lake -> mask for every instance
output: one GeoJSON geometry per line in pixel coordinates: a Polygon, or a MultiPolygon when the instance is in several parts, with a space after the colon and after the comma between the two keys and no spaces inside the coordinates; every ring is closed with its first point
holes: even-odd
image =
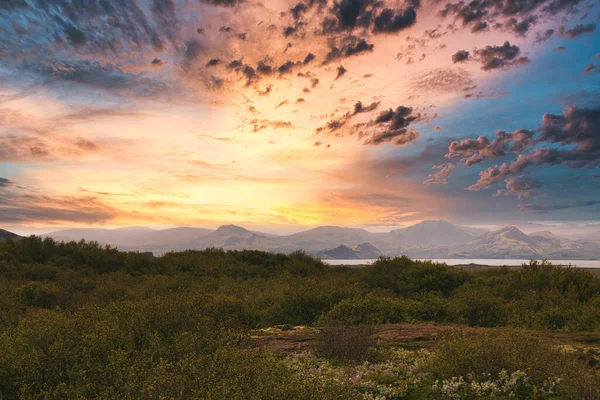
{"type": "MultiPolygon", "coordinates": [[[[473,264],[491,266],[519,266],[525,263],[529,263],[530,260],[512,259],[432,259],[433,262],[445,263],[450,266],[473,264]]],[[[600,268],[600,260],[550,260],[553,264],[562,265],[570,265],[580,268],[600,268]]],[[[322,260],[329,265],[361,265],[370,264],[377,260],[371,259],[357,260],[354,259],[350,260],[322,260]]]]}

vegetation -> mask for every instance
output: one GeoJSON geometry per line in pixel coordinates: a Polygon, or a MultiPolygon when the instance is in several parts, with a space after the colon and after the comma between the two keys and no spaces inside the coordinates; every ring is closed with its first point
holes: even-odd
{"type": "Polygon", "coordinates": [[[534,262],[518,270],[505,268],[467,270],[429,262],[415,262],[404,257],[378,260],[372,268],[332,268],[299,252],[286,255],[252,251],[225,252],[217,249],[171,253],[155,259],[139,253],[125,253],[93,243],[58,243],[52,240],[32,237],[0,242],[0,399],[165,399],[260,399],[541,398],[599,398],[598,356],[593,351],[568,353],[535,337],[546,332],[561,333],[600,332],[600,279],[584,271],[534,262]],[[403,349],[378,343],[378,325],[427,322],[457,327],[451,334],[443,335],[432,349],[403,349]],[[260,329],[284,324],[323,327],[309,353],[274,353],[257,345],[255,338],[260,329]],[[487,328],[465,337],[466,326],[487,328]]]}

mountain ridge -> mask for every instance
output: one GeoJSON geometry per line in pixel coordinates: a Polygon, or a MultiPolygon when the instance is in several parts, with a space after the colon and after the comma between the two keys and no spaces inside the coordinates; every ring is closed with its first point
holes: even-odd
{"type": "Polygon", "coordinates": [[[158,230],[141,227],[130,229],[81,229],[58,231],[45,235],[60,240],[95,240],[104,244],[110,244],[125,250],[152,251],[156,254],[172,251],[218,247],[229,250],[240,249],[251,249],[287,253],[302,249],[312,255],[324,252],[324,257],[331,257],[332,250],[342,246],[337,253],[343,251],[350,255],[362,254],[358,258],[375,258],[380,255],[391,256],[405,255],[415,258],[562,258],[600,259],[600,243],[583,240],[573,240],[557,236],[550,231],[535,232],[528,235],[514,226],[507,226],[491,232],[487,231],[481,235],[474,235],[478,228],[461,227],[444,220],[427,220],[411,226],[386,232],[370,232],[364,229],[335,226],[320,226],[292,234],[279,236],[251,230],[232,224],[222,225],[215,229],[183,227],[158,230]],[[110,243],[103,242],[110,237],[110,243]]]}

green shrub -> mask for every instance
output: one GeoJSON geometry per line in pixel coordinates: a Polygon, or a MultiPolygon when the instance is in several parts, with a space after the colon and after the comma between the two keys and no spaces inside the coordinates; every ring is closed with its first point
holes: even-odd
{"type": "Polygon", "coordinates": [[[524,373],[533,386],[540,388],[548,385],[549,381],[558,382],[555,389],[561,399],[595,399],[599,397],[600,379],[575,355],[553,348],[539,340],[518,331],[489,331],[477,334],[451,333],[444,335],[432,356],[420,367],[423,371],[431,374],[434,379],[443,380],[476,377],[486,377],[495,381],[503,374],[512,374],[518,371],[524,373]]]}
{"type": "Polygon", "coordinates": [[[57,306],[57,297],[54,289],[42,283],[33,281],[24,285],[18,289],[18,296],[21,302],[26,306],[42,308],[53,308],[57,306]]]}
{"type": "Polygon", "coordinates": [[[507,317],[506,302],[501,298],[494,296],[494,292],[490,293],[489,289],[481,286],[476,286],[472,284],[466,284],[457,290],[451,299],[451,303],[458,315],[459,319],[464,321],[471,326],[478,326],[487,327],[502,326],[506,324],[507,317]]]}
{"type": "Polygon", "coordinates": [[[411,306],[408,301],[396,298],[382,297],[367,295],[368,296],[356,297],[343,300],[330,310],[324,317],[322,323],[326,323],[330,321],[335,321],[339,323],[352,325],[396,323],[406,322],[409,318],[411,306]]]}

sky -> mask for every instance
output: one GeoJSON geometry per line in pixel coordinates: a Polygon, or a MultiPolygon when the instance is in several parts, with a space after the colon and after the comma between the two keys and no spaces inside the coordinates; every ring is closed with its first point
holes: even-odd
{"type": "Polygon", "coordinates": [[[0,3],[0,227],[20,233],[53,230],[63,227],[178,226],[214,227],[230,223],[283,234],[319,225],[337,225],[382,231],[436,218],[473,226],[499,226],[518,223],[564,225],[600,223],[600,33],[600,2],[579,0],[477,0],[470,2],[434,0],[306,0],[302,1],[204,0],[5,0],[0,3]]]}

